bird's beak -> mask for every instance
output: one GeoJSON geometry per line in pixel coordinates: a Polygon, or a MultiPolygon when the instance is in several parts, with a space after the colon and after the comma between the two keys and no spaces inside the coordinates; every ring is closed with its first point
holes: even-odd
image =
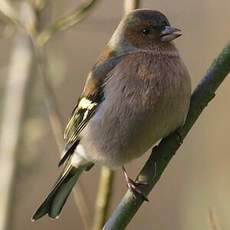
{"type": "Polygon", "coordinates": [[[178,29],[170,26],[165,26],[165,28],[161,31],[160,36],[161,41],[165,42],[169,42],[173,40],[182,35],[181,30],[178,29]]]}

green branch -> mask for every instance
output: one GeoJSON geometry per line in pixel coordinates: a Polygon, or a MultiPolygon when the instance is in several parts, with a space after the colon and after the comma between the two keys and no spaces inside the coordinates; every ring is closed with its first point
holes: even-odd
{"type": "MultiPolygon", "coordinates": [[[[230,41],[214,61],[208,71],[206,75],[201,81],[194,91],[192,95],[190,107],[188,115],[185,123],[183,127],[178,130],[162,140],[158,146],[154,147],[150,156],[138,176],[138,181],[144,181],[148,183],[144,191],[147,196],[150,192],[161,176],[169,162],[181,145],[183,140],[184,139],[203,110],[207,105],[215,96],[215,92],[230,71],[230,41]]],[[[143,198],[141,197],[134,198],[130,191],[127,192],[116,209],[113,213],[111,217],[105,225],[104,229],[114,230],[117,229],[124,229],[128,224],[143,203],[143,198]]]]}

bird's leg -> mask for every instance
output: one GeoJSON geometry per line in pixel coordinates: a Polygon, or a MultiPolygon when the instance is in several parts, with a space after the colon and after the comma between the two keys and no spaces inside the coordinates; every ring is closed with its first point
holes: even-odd
{"type": "Polygon", "coordinates": [[[178,128],[175,132],[176,134],[180,144],[184,143],[183,142],[183,138],[182,137],[179,129],[178,128]]]}
{"type": "Polygon", "coordinates": [[[86,168],[85,171],[89,171],[94,165],[94,163],[89,164],[86,168]]]}
{"type": "Polygon", "coordinates": [[[125,169],[123,165],[122,170],[123,171],[127,184],[128,187],[135,197],[137,197],[137,195],[140,195],[145,201],[149,201],[148,199],[143,192],[142,190],[141,192],[140,186],[146,185],[149,183],[143,182],[136,182],[130,178],[128,177],[126,169],[125,169]]]}

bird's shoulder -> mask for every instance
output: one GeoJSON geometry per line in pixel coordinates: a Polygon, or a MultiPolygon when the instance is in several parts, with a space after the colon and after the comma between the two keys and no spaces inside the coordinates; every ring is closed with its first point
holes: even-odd
{"type": "Polygon", "coordinates": [[[77,102],[77,103],[72,112],[69,120],[65,129],[64,134],[65,145],[64,149],[59,165],[63,164],[67,160],[69,156],[71,156],[80,140],[79,137],[80,132],[82,131],[96,111],[98,107],[103,100],[104,99],[103,94],[103,89],[106,78],[108,74],[120,60],[115,54],[117,53],[107,47],[105,48],[99,56],[99,57],[89,73],[85,83],[83,91],[77,102]]]}

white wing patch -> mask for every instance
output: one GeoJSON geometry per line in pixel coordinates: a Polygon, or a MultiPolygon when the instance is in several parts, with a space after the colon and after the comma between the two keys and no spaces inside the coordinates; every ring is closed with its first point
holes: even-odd
{"type": "Polygon", "coordinates": [[[82,109],[86,109],[90,110],[94,108],[97,104],[98,103],[93,102],[90,100],[84,97],[80,100],[78,107],[78,108],[82,109]]]}
{"type": "Polygon", "coordinates": [[[97,107],[97,103],[93,102],[90,100],[84,97],[80,100],[78,107],[80,109],[86,109],[85,113],[84,111],[83,121],[88,117],[89,111],[91,111],[96,105],[97,107]]]}

